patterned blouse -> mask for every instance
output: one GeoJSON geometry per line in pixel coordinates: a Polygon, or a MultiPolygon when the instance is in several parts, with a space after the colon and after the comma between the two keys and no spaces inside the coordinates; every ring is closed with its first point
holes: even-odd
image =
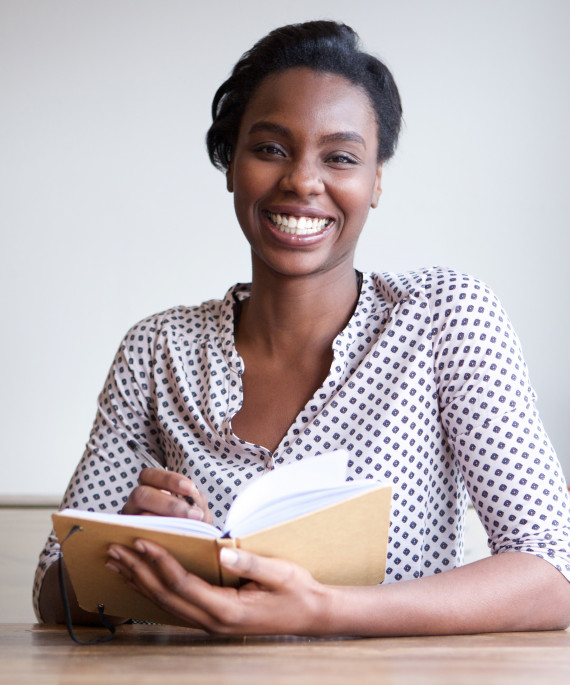
{"type": "MultiPolygon", "coordinates": [[[[556,566],[570,581],[570,525],[568,493],[562,470],[539,418],[519,342],[500,303],[488,287],[476,279],[442,268],[430,268],[402,274],[364,274],[358,305],[350,321],[333,342],[334,358],[327,378],[304,407],[274,452],[242,440],[232,432],[232,417],[241,409],[243,363],[234,345],[234,318],[237,302],[249,296],[249,285],[239,284],[230,289],[223,300],[211,300],[197,307],[177,307],[143,320],[126,333],[98,401],[98,411],[86,450],[67,488],[61,507],[118,513],[137,482],[142,464],[125,444],[132,436],[166,466],[189,477],[207,494],[215,523],[221,527],[234,498],[248,483],[266,470],[342,447],[349,453],[347,479],[375,478],[393,484],[393,499],[385,583],[435,574],[463,564],[464,520],[469,497],[487,531],[492,554],[518,550],[536,555],[556,566]]],[[[41,555],[34,586],[35,608],[45,570],[59,557],[57,541],[52,533],[41,555]]]]}

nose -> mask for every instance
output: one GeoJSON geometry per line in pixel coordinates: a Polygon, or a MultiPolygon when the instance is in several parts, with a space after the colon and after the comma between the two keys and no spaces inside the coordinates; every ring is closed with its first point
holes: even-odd
{"type": "Polygon", "coordinates": [[[301,159],[291,159],[283,170],[283,174],[279,186],[282,191],[293,193],[299,196],[304,197],[319,194],[324,191],[324,185],[318,164],[311,160],[305,157],[301,159]]]}

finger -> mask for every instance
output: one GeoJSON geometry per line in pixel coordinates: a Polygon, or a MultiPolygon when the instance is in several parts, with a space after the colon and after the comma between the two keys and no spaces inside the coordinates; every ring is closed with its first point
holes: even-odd
{"type": "Polygon", "coordinates": [[[172,495],[169,490],[159,489],[150,485],[138,485],[131,493],[122,510],[122,514],[147,514],[195,519],[201,520],[203,517],[203,512],[201,508],[195,505],[189,504],[185,499],[172,495]]]}
{"type": "Polygon", "coordinates": [[[235,575],[253,581],[259,585],[271,590],[280,590],[292,582],[297,575],[304,573],[310,578],[310,574],[300,567],[287,561],[259,556],[240,549],[225,547],[220,550],[220,563],[229,571],[235,575]]]}
{"type": "Polygon", "coordinates": [[[166,611],[193,625],[211,632],[215,630],[217,623],[210,614],[189,599],[197,590],[193,585],[199,587],[202,593],[208,592],[213,593],[222,589],[211,586],[197,577],[187,572],[175,559],[159,546],[147,541],[135,541],[138,551],[117,545],[111,545],[108,551],[110,559],[107,567],[122,574],[129,585],[166,611]]]}
{"type": "MultiPolygon", "coordinates": [[[[153,486],[166,492],[169,492],[185,499],[189,506],[194,506],[203,511],[202,519],[212,523],[212,518],[206,496],[201,492],[190,478],[177,473],[160,469],[144,468],[139,475],[139,483],[153,486]]],[[[194,518],[200,518],[197,514],[194,518]]]]}
{"type": "Polygon", "coordinates": [[[177,495],[184,497],[188,496],[198,500],[201,494],[192,480],[180,474],[170,471],[154,468],[143,468],[139,475],[139,484],[151,486],[160,490],[165,490],[177,495]]]}
{"type": "Polygon", "coordinates": [[[192,616],[199,617],[206,629],[211,632],[221,633],[230,626],[243,625],[246,620],[246,606],[240,601],[238,592],[235,588],[214,586],[195,575],[187,572],[164,548],[148,540],[137,540],[135,544],[138,550],[144,555],[164,584],[174,594],[170,599],[174,611],[189,603],[193,606],[192,616]]]}
{"type": "Polygon", "coordinates": [[[205,494],[199,490],[197,490],[198,496],[194,498],[195,502],[195,506],[199,507],[202,511],[204,515],[203,521],[210,524],[213,524],[213,520],[212,511],[208,504],[208,500],[205,494]]]}
{"type": "Polygon", "coordinates": [[[184,605],[180,606],[182,602],[164,585],[144,556],[131,549],[117,545],[113,545],[108,549],[109,559],[106,565],[109,569],[122,575],[129,587],[143,595],[169,613],[175,615],[192,626],[205,629],[203,618],[200,611],[184,605]]]}

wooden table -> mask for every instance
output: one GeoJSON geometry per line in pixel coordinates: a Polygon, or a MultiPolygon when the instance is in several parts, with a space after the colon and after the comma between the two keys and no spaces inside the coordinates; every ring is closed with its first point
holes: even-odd
{"type": "MultiPolygon", "coordinates": [[[[208,685],[277,685],[294,683],[298,685],[375,684],[392,685],[528,685],[568,685],[570,681],[570,631],[463,636],[411,638],[357,639],[244,638],[214,639],[197,632],[174,627],[133,625],[120,627],[113,642],[91,646],[78,646],[71,642],[64,628],[26,624],[0,624],[0,684],[117,685],[128,683],[163,685],[178,683],[208,685]]],[[[78,633],[84,638],[95,633],[89,629],[79,629],[78,633]]]]}

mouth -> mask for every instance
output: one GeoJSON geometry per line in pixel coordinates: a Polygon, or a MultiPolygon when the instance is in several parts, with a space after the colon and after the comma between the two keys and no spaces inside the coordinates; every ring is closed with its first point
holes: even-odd
{"type": "Polygon", "coordinates": [[[333,221],[332,217],[324,218],[319,218],[304,216],[296,216],[284,214],[277,214],[269,212],[264,212],[265,215],[277,230],[283,233],[294,235],[307,236],[314,235],[321,232],[327,228],[333,221]]]}

